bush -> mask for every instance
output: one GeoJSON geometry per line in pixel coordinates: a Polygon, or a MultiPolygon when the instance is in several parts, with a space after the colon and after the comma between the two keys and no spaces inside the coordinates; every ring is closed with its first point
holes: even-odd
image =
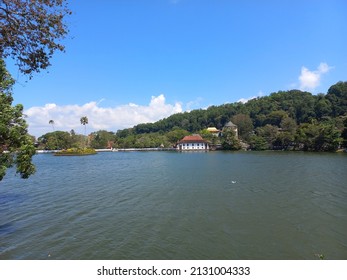
{"type": "Polygon", "coordinates": [[[97,153],[94,149],[90,148],[68,148],[70,149],[63,150],[56,153],[54,154],[57,156],[79,156],[88,155],[92,155],[97,153]]]}

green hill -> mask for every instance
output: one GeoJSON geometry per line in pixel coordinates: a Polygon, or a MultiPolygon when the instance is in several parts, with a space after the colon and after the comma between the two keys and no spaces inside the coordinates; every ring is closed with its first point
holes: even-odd
{"type": "Polygon", "coordinates": [[[330,87],[327,93],[315,95],[311,93],[298,90],[282,91],[272,93],[268,96],[260,97],[251,100],[244,104],[239,102],[217,106],[175,114],[169,117],[153,123],[140,124],[128,129],[121,130],[116,133],[118,146],[123,147],[137,147],[166,145],[171,145],[186,134],[201,132],[208,127],[214,127],[221,129],[230,120],[238,126],[240,139],[250,144],[251,148],[256,150],[269,149],[290,149],[324,151],[332,151],[338,149],[341,145],[346,147],[347,91],[347,82],[339,82],[330,87]]]}

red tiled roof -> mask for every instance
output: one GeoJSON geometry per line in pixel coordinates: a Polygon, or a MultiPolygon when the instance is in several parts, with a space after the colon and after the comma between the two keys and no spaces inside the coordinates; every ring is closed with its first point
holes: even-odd
{"type": "Polygon", "coordinates": [[[205,143],[206,141],[199,135],[191,135],[189,136],[185,136],[181,141],[180,139],[179,143],[205,143]]]}

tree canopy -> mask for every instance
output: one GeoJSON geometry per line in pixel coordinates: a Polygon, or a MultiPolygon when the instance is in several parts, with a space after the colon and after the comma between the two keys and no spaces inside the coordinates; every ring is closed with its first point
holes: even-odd
{"type": "Polygon", "coordinates": [[[5,68],[5,63],[0,58],[0,182],[6,174],[6,169],[15,165],[17,169],[17,173],[20,173],[22,178],[27,178],[35,172],[35,168],[31,161],[32,157],[35,153],[35,148],[32,139],[27,132],[27,125],[22,113],[23,109],[23,106],[19,104],[15,106],[12,106],[13,99],[11,89],[14,82],[10,75],[5,68]]]}
{"type": "Polygon", "coordinates": [[[0,0],[0,58],[4,59],[10,57],[15,60],[21,72],[31,76],[33,72],[37,72],[48,67],[52,56],[57,50],[64,51],[65,47],[60,42],[66,35],[68,31],[67,26],[64,22],[64,18],[72,12],[67,7],[67,0],[38,0],[34,1],[18,0],[0,0]]]}
{"type": "Polygon", "coordinates": [[[1,0],[0,3],[0,181],[4,176],[7,168],[15,165],[22,178],[27,178],[34,173],[35,168],[31,160],[35,150],[32,139],[27,132],[27,126],[23,114],[23,106],[19,104],[15,106],[12,106],[13,99],[12,94],[12,88],[14,81],[10,76],[5,66],[5,58],[13,58],[20,72],[32,78],[33,73],[47,68],[53,55],[57,51],[64,51],[65,47],[60,42],[66,35],[68,31],[67,26],[64,21],[65,17],[72,13],[67,7],[67,0],[1,0]]]}

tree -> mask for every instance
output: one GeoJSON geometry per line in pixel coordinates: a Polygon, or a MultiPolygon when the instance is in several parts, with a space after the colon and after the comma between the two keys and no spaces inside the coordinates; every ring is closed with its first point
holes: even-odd
{"type": "Polygon", "coordinates": [[[336,151],[341,143],[343,139],[341,137],[341,132],[332,124],[320,124],[316,122],[302,124],[299,128],[296,135],[297,142],[302,145],[304,150],[313,151],[336,151]]]}
{"type": "Polygon", "coordinates": [[[242,114],[237,114],[231,118],[232,122],[236,124],[238,128],[238,133],[241,138],[247,141],[249,138],[254,128],[252,119],[248,116],[250,115],[242,114]]]}
{"type": "Polygon", "coordinates": [[[275,126],[279,126],[283,119],[288,118],[288,114],[284,111],[282,110],[278,110],[276,111],[272,111],[269,115],[268,113],[267,117],[265,121],[265,124],[269,124],[275,126]]]}
{"type": "Polygon", "coordinates": [[[0,181],[5,174],[6,168],[15,165],[22,178],[26,178],[35,172],[35,168],[31,161],[32,157],[35,153],[35,149],[31,138],[27,133],[27,125],[24,119],[22,105],[12,106],[13,99],[11,90],[14,82],[6,70],[4,61],[7,57],[15,60],[20,72],[27,75],[31,78],[33,73],[47,68],[50,64],[50,60],[56,50],[63,51],[65,47],[59,42],[67,35],[67,27],[63,21],[66,16],[72,12],[67,8],[67,0],[0,0],[0,7],[0,119],[0,181]]]}
{"type": "Polygon", "coordinates": [[[344,125],[344,127],[341,134],[343,147],[347,148],[347,118],[345,118],[343,123],[344,125]]]}
{"type": "Polygon", "coordinates": [[[32,1],[22,0],[0,0],[0,58],[4,59],[8,57],[15,59],[20,71],[31,76],[33,72],[37,72],[48,67],[53,54],[58,50],[63,52],[65,48],[60,42],[66,35],[68,31],[66,24],[64,22],[64,18],[72,12],[67,7],[67,0],[36,0],[32,1]]]}
{"type": "Polygon", "coordinates": [[[316,115],[318,119],[321,119],[326,116],[330,116],[332,112],[332,107],[331,103],[323,94],[319,94],[318,96],[317,94],[317,100],[315,105],[315,109],[316,115]]]}
{"type": "Polygon", "coordinates": [[[83,116],[85,117],[81,117],[80,121],[81,123],[84,127],[85,133],[84,133],[86,137],[86,125],[88,124],[88,120],[87,116],[83,116]]]}
{"type": "Polygon", "coordinates": [[[173,145],[180,140],[185,136],[189,135],[189,132],[187,130],[181,129],[178,127],[174,127],[173,130],[172,130],[166,134],[168,141],[173,145]]]}
{"type": "Polygon", "coordinates": [[[72,144],[72,139],[71,135],[67,132],[61,131],[56,131],[48,133],[47,133],[43,135],[38,138],[39,147],[40,149],[51,150],[57,150],[71,148],[72,144]]]}
{"type": "Polygon", "coordinates": [[[328,92],[326,96],[329,101],[331,102],[333,110],[333,116],[336,117],[340,115],[345,115],[347,111],[347,82],[341,82],[341,81],[331,86],[328,90],[328,92]]]}
{"type": "Polygon", "coordinates": [[[273,148],[276,149],[286,150],[293,149],[295,145],[294,139],[295,141],[295,135],[287,131],[280,131],[282,132],[278,133],[276,138],[273,142],[273,148]]]}
{"type": "Polygon", "coordinates": [[[269,149],[269,146],[265,138],[261,136],[257,135],[252,135],[250,138],[250,146],[252,150],[260,151],[261,150],[265,150],[269,149]]]}
{"type": "MultiPolygon", "coordinates": [[[[81,117],[80,121],[81,123],[84,127],[84,135],[86,138],[86,125],[88,124],[88,120],[87,116],[83,116],[85,117],[81,117]]],[[[82,145],[85,146],[85,144],[82,145]]]]}
{"type": "Polygon", "coordinates": [[[271,125],[267,124],[267,125],[257,128],[256,131],[257,136],[259,136],[265,139],[267,143],[269,148],[272,148],[275,141],[278,135],[278,127],[271,125]]]}
{"type": "Polygon", "coordinates": [[[320,132],[318,139],[316,141],[316,150],[321,151],[336,151],[339,147],[343,140],[341,137],[341,132],[332,124],[323,124],[320,128],[319,132],[320,132]]]}
{"type": "Polygon", "coordinates": [[[100,131],[94,132],[90,135],[91,137],[91,147],[95,149],[109,148],[114,146],[116,142],[116,137],[114,133],[112,132],[107,131],[103,130],[98,130],[100,131]]]}
{"type": "Polygon", "coordinates": [[[0,57],[0,182],[6,174],[6,169],[15,165],[18,173],[20,173],[22,178],[27,178],[35,172],[35,168],[31,161],[32,157],[35,153],[35,149],[32,138],[27,134],[27,125],[23,115],[23,106],[20,104],[12,106],[13,99],[12,96],[12,88],[14,81],[6,69],[4,61],[0,57]]]}
{"type": "Polygon", "coordinates": [[[222,148],[225,150],[237,150],[241,149],[241,146],[239,141],[236,137],[235,132],[231,129],[224,129],[222,133],[222,138],[221,143],[222,141],[222,148]]]}
{"type": "Polygon", "coordinates": [[[295,120],[289,117],[282,119],[280,126],[283,130],[284,131],[294,135],[296,131],[297,127],[295,120]]]}
{"type": "MultiPolygon", "coordinates": [[[[49,123],[50,124],[52,125],[52,130],[54,134],[55,131],[55,129],[54,124],[55,124],[54,120],[50,120],[49,123]]],[[[56,139],[56,146],[58,147],[59,145],[58,144],[58,140],[56,139]]],[[[56,134],[53,135],[55,135],[55,138],[56,136],[56,134]]],[[[56,148],[56,149],[60,149],[58,148],[56,148]]]]}
{"type": "Polygon", "coordinates": [[[54,120],[50,120],[49,123],[50,124],[52,125],[52,131],[54,132],[55,131],[54,124],[55,124],[54,120]]]}

